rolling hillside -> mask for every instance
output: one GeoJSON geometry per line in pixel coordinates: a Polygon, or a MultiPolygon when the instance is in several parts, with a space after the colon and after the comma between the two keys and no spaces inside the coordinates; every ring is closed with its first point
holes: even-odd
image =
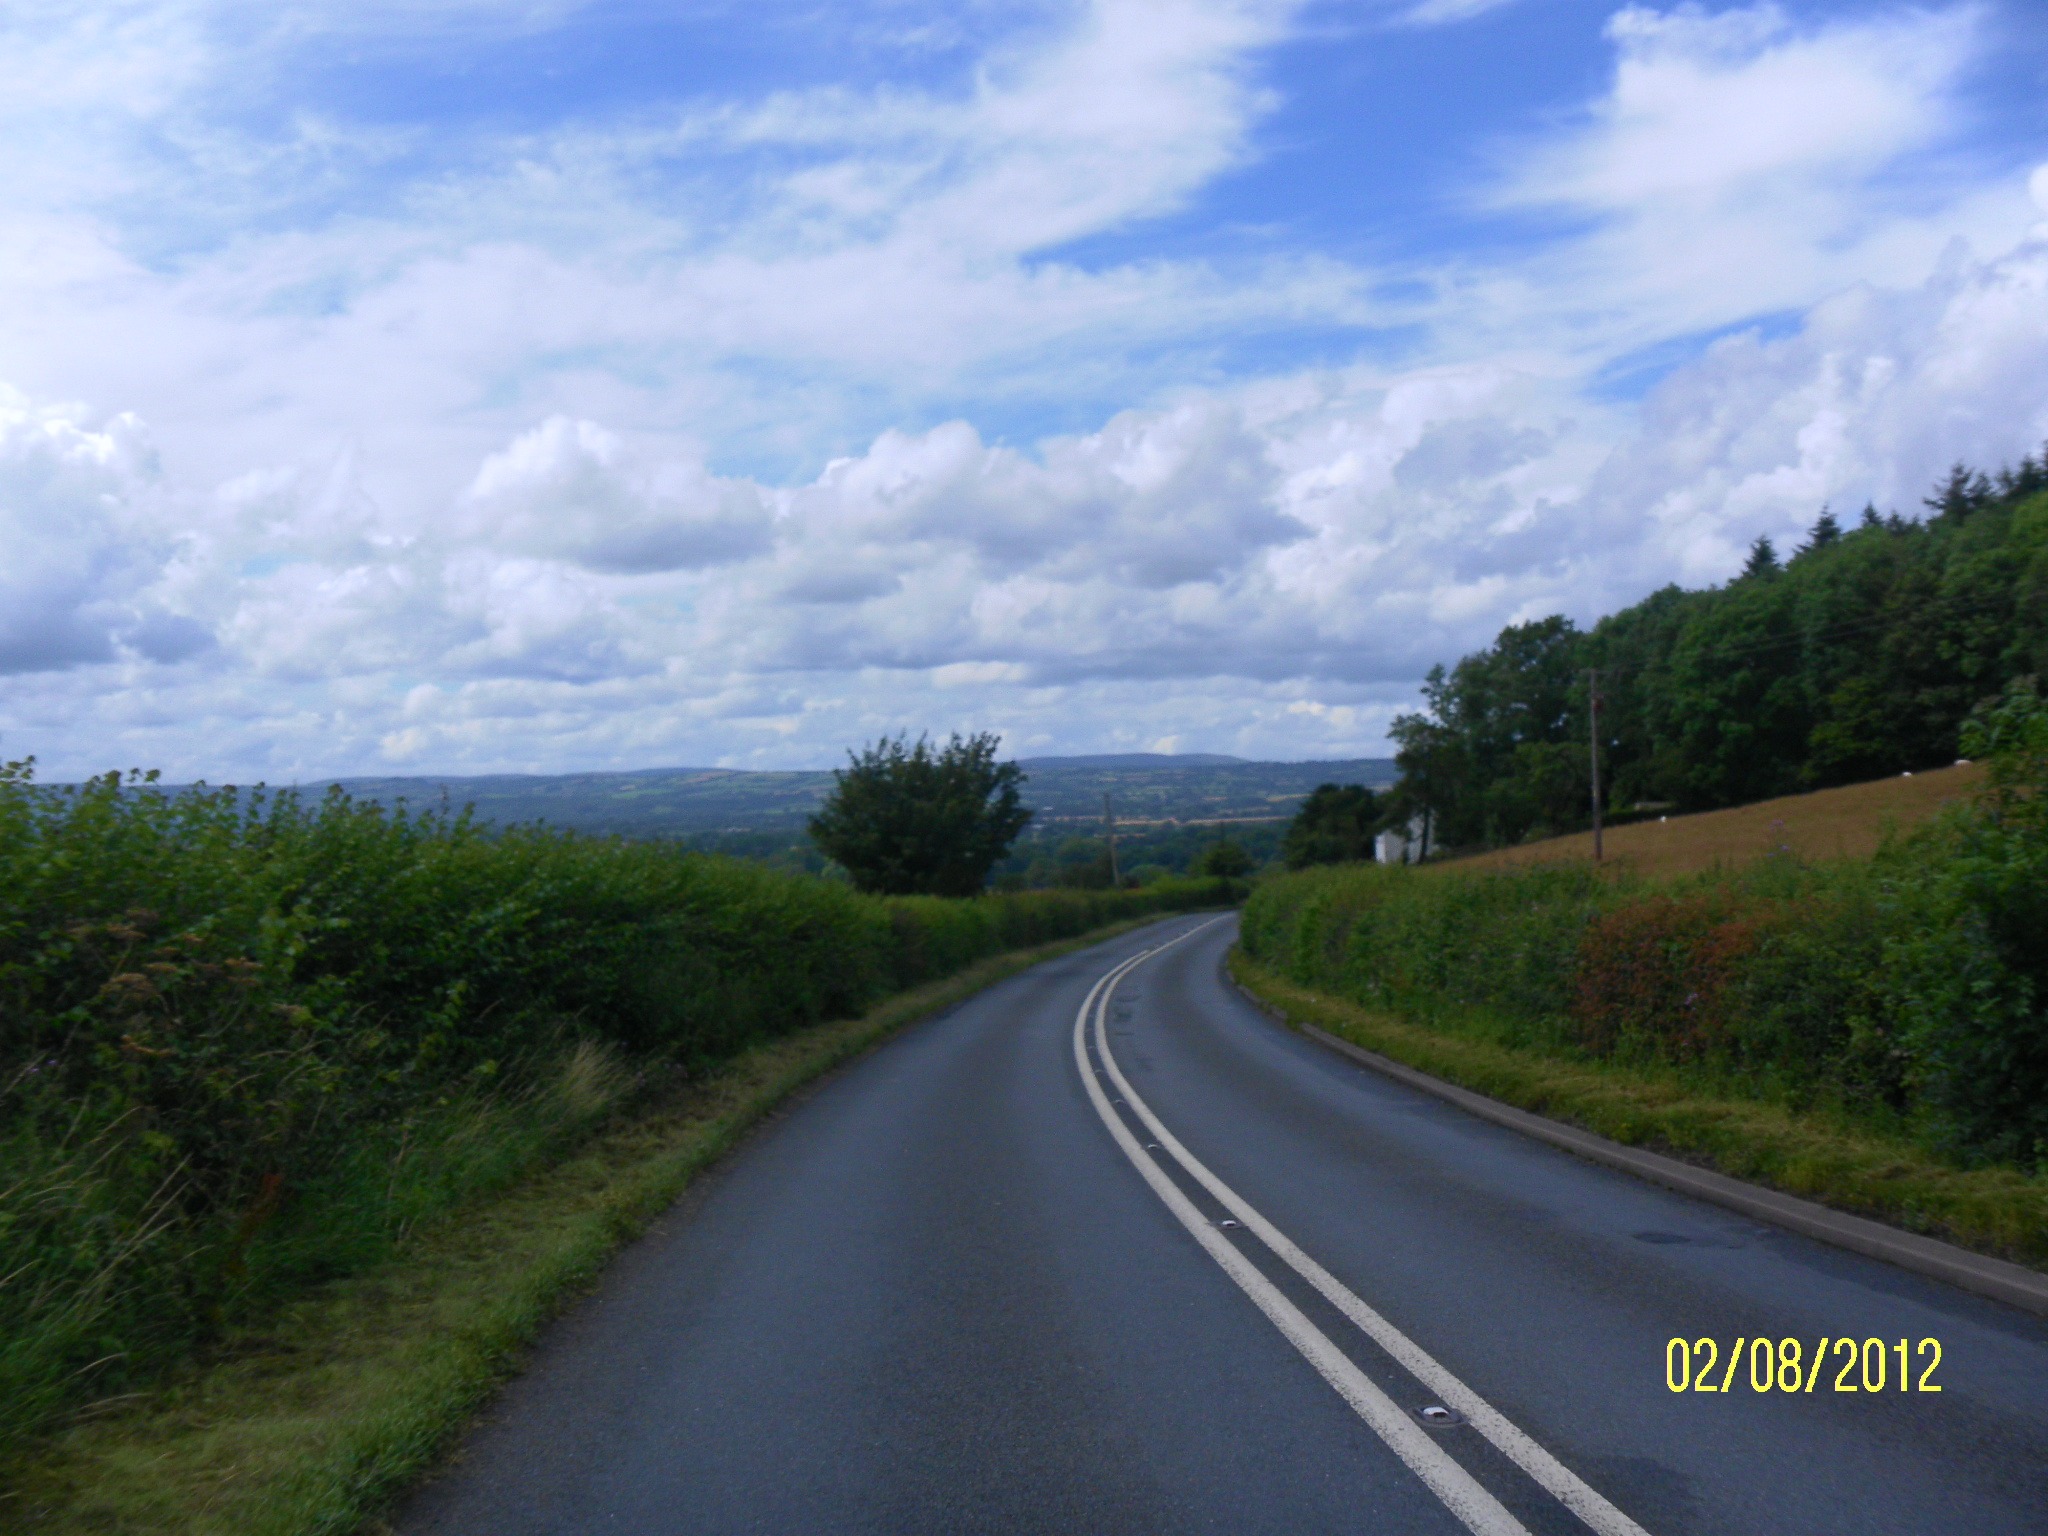
{"type": "MultiPolygon", "coordinates": [[[[831,772],[758,772],[678,767],[632,772],[526,776],[356,778],[338,781],[354,797],[388,803],[474,805],[478,817],[501,824],[541,821],[582,831],[645,838],[764,832],[801,837],[805,821],[833,786],[831,772]]],[[[1025,759],[1025,800],[1037,813],[1041,836],[1068,824],[1100,822],[1104,794],[1109,793],[1120,823],[1165,823],[1284,820],[1317,784],[1332,781],[1385,785],[1396,776],[1390,759],[1284,763],[1257,762],[1216,755],[1118,754],[1025,759]]],[[[317,792],[325,782],[303,787],[317,792]]]]}

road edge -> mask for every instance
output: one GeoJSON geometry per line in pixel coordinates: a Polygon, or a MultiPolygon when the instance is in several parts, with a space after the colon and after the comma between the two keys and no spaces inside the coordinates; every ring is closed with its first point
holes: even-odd
{"type": "Polygon", "coordinates": [[[2020,1265],[1969,1250],[1610,1139],[1491,1098],[1352,1043],[1309,1022],[1291,1018],[1283,1008],[1253,992],[1225,960],[1222,969],[1231,986],[1259,1011],[1346,1059],[1450,1103],[1474,1115],[1595,1162],[1799,1234],[2048,1318],[2048,1276],[2020,1265]]]}

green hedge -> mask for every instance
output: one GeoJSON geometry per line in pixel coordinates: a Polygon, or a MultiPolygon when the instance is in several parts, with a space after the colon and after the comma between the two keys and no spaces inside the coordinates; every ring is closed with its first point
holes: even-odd
{"type": "Polygon", "coordinates": [[[1906,1093],[1898,1053],[1869,1047],[1889,1034],[1896,1008],[1873,990],[1886,934],[1902,916],[1898,896],[1872,866],[1812,867],[1779,860],[1744,873],[1659,884],[1572,868],[1488,872],[1347,866],[1286,877],[1260,887],[1246,908],[1244,944],[1253,957],[1304,985],[1418,1020],[1477,1031],[1504,1044],[1596,1057],[1641,1058],[1713,1064],[1792,1091],[1831,1089],[1850,1099],[1897,1105],[1906,1093]]]}
{"type": "Polygon", "coordinates": [[[1426,1024],[1577,1058],[1655,1061],[1697,1067],[1735,1089],[1800,1105],[1822,1102],[1906,1132],[1960,1161],[2048,1166],[2048,710],[2025,683],[1973,722],[1965,743],[1992,759],[1991,789],[1982,801],[1887,847],[1874,861],[1807,866],[1786,858],[1661,884],[1578,866],[1481,871],[1355,865],[1305,871],[1261,884],[1245,907],[1242,943],[1253,958],[1297,983],[1426,1024]]]}
{"type": "Polygon", "coordinates": [[[0,1389],[0,1440],[35,1430],[68,1405],[149,1377],[235,1314],[386,1254],[412,1223],[547,1159],[655,1072],[694,1071],[750,1041],[863,1010],[881,997],[1009,948],[1061,938],[1140,914],[1220,903],[1220,882],[1175,882],[1130,892],[1040,892],[962,900],[868,898],[829,881],[676,850],[530,829],[491,832],[458,815],[394,813],[346,799],[199,791],[169,795],[134,779],[47,790],[14,764],[0,771],[0,1389]]]}

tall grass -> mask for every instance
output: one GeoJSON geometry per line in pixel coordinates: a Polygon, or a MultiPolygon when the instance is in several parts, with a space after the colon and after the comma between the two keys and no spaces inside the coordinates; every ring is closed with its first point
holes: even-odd
{"type": "Polygon", "coordinates": [[[18,763],[0,770],[0,1442],[33,1432],[64,1412],[145,1381],[231,1318],[387,1254],[414,1224],[555,1157],[650,1077],[698,1070],[748,1043],[863,1009],[882,996],[1012,947],[1075,934],[1122,917],[1213,903],[1225,894],[1215,882],[1177,882],[1137,892],[1042,892],[960,901],[866,898],[838,884],[676,850],[525,829],[489,833],[459,814],[390,812],[334,794],[311,804],[290,794],[164,793],[139,776],[47,790],[18,763]]]}

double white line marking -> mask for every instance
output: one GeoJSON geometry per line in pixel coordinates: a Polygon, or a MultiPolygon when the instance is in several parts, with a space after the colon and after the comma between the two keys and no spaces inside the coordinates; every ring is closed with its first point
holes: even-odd
{"type": "Polygon", "coordinates": [[[1165,1152],[1239,1222],[1447,1406],[1462,1414],[1470,1425],[1600,1536],[1649,1536],[1640,1527],[1562,1464],[1305,1253],[1217,1177],[1168,1131],[1126,1079],[1109,1048],[1105,1026],[1109,1003],[1118,983],[1141,963],[1223,920],[1218,917],[1125,961],[1095,982],[1076,1017],[1072,1044],[1082,1080],[1100,1118],[1150,1187],[1204,1249],[1333,1388],[1475,1536],[1528,1536],[1526,1528],[1412,1419],[1235,1247],[1187,1197],[1118,1116],[1089,1062],[1087,1036],[1092,1015],[1096,1053],[1124,1102],[1165,1152]]]}

